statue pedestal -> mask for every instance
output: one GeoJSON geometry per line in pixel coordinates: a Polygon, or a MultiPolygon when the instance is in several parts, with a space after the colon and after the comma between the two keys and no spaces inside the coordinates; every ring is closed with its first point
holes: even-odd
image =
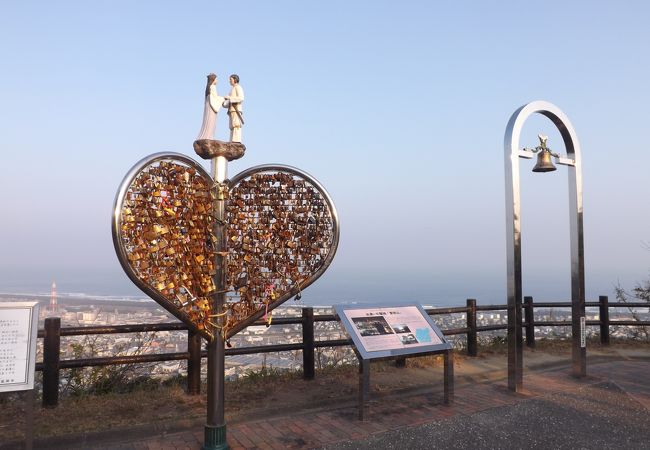
{"type": "Polygon", "coordinates": [[[223,157],[230,161],[236,160],[244,156],[245,150],[245,146],[239,142],[226,142],[217,140],[205,139],[202,139],[194,141],[193,146],[196,153],[203,159],[210,160],[217,157],[223,157]]]}

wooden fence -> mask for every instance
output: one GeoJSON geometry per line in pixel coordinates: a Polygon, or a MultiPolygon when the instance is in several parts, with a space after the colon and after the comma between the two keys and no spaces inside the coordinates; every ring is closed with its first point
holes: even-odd
{"type": "MultiPolygon", "coordinates": [[[[128,364],[186,360],[188,376],[188,394],[200,394],[201,359],[207,356],[207,351],[202,351],[200,336],[190,331],[181,322],[109,326],[61,327],[60,318],[45,318],[44,329],[38,331],[38,337],[43,339],[43,361],[36,364],[36,371],[43,371],[43,406],[52,407],[58,404],[60,373],[62,369],[128,364]],[[188,330],[186,352],[147,354],[60,360],[60,337],[167,331],[177,331],[188,330]]],[[[304,307],[300,317],[286,317],[274,318],[271,326],[298,324],[302,326],[302,342],[296,343],[226,348],[226,356],[301,350],[303,357],[303,373],[305,379],[313,379],[315,374],[315,348],[351,346],[351,339],[315,340],[314,322],[337,322],[335,314],[315,315],[312,307],[304,307]]],[[[478,333],[497,330],[507,330],[507,324],[477,325],[477,313],[488,311],[507,311],[507,305],[477,305],[475,299],[468,299],[464,307],[434,308],[425,310],[430,316],[466,314],[466,327],[442,330],[445,335],[466,335],[468,356],[477,356],[478,333]]],[[[599,307],[599,320],[586,320],[587,326],[599,326],[601,344],[610,344],[610,326],[650,326],[650,321],[623,320],[609,321],[609,308],[636,308],[649,307],[649,303],[610,303],[607,296],[600,296],[598,302],[586,302],[585,307],[599,307]]],[[[571,308],[571,302],[534,303],[532,297],[524,297],[524,323],[526,346],[535,347],[535,327],[548,327],[571,326],[571,320],[555,321],[534,321],[534,308],[571,308]]],[[[253,325],[265,325],[260,321],[253,325]]]]}

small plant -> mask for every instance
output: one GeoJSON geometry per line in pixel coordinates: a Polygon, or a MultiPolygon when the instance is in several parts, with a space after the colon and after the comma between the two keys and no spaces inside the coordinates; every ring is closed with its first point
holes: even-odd
{"type": "Polygon", "coordinates": [[[479,354],[482,352],[501,353],[507,351],[508,341],[507,335],[492,335],[485,338],[479,338],[479,354]]]}
{"type": "MultiPolygon", "coordinates": [[[[622,303],[639,302],[647,302],[650,309],[650,278],[641,283],[639,283],[633,288],[631,293],[627,291],[619,284],[615,287],[616,300],[622,303]]],[[[634,338],[641,339],[650,340],[650,333],[647,326],[643,326],[641,327],[634,327],[629,331],[634,338]]],[[[628,311],[636,321],[642,321],[637,308],[628,307],[628,311]]]]}
{"type": "Polygon", "coordinates": [[[415,358],[408,358],[406,361],[406,366],[410,368],[427,368],[436,367],[440,366],[444,364],[444,356],[437,354],[435,355],[431,355],[423,356],[415,358]]]}
{"type": "MultiPolygon", "coordinates": [[[[638,284],[633,288],[631,292],[626,291],[620,284],[620,283],[615,286],[615,294],[618,301],[623,303],[636,302],[645,302],[648,304],[650,313],[650,278],[638,284]]],[[[645,338],[646,340],[650,340],[650,334],[647,326],[641,327],[633,327],[632,334],[634,338],[645,338]]],[[[627,307],[634,320],[641,321],[641,319],[638,313],[638,309],[627,307]]],[[[650,251],[650,243],[643,242],[642,245],[646,250],[650,251]]]]}
{"type": "Polygon", "coordinates": [[[341,347],[326,348],[318,347],[315,350],[315,369],[321,370],[327,367],[332,366],[345,365],[353,363],[357,361],[357,358],[351,348],[341,347]]]}
{"type": "MultiPolygon", "coordinates": [[[[112,392],[130,392],[137,387],[147,384],[160,384],[148,375],[143,375],[138,373],[142,365],[134,364],[122,364],[120,365],[96,366],[86,368],[70,369],[68,376],[64,378],[64,384],[62,392],[74,396],[105,394],[112,392]]],[[[119,344],[113,347],[114,356],[135,355],[144,353],[154,338],[153,334],[145,336],[138,333],[129,343],[119,344]]],[[[70,347],[73,359],[81,359],[97,357],[100,352],[100,346],[96,336],[87,336],[82,342],[71,343],[70,347]]]]}
{"type": "Polygon", "coordinates": [[[271,380],[284,380],[294,378],[303,372],[293,370],[262,366],[259,370],[248,370],[243,373],[237,381],[238,383],[249,384],[262,383],[271,380]]]}

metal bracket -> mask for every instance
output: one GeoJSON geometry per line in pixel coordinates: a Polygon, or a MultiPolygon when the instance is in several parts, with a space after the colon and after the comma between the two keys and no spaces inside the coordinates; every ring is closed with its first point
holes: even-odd
{"type": "Polygon", "coordinates": [[[532,159],[535,155],[536,153],[531,150],[524,149],[520,149],[518,155],[519,157],[527,159],[532,159]]]}
{"type": "Polygon", "coordinates": [[[570,158],[560,157],[554,157],[555,159],[556,164],[563,165],[571,166],[575,166],[575,160],[570,158]]]}

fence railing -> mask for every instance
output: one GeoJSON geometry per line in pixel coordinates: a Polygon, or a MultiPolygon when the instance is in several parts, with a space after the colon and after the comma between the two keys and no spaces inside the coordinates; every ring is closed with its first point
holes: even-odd
{"type": "MultiPolygon", "coordinates": [[[[44,329],[38,331],[38,337],[43,339],[43,361],[36,364],[36,371],[43,371],[43,406],[52,407],[58,404],[60,378],[60,370],[86,367],[187,360],[187,394],[200,394],[201,359],[207,356],[207,351],[201,351],[201,337],[179,322],[167,323],[109,326],[61,327],[60,318],[45,318],[44,329]],[[187,331],[187,352],[159,353],[60,360],[60,337],[151,332],[157,331],[187,331]]],[[[303,377],[312,380],[315,374],[315,348],[348,346],[352,344],[351,339],[315,340],[314,322],[333,322],[338,320],[334,314],[315,314],[312,307],[304,307],[301,317],[286,317],[274,318],[271,326],[284,325],[302,325],[302,342],[231,348],[224,350],[227,356],[301,350],[303,357],[303,377]]],[[[508,324],[477,325],[477,313],[488,311],[507,311],[507,305],[477,305],[475,299],[467,299],[466,306],[425,309],[430,316],[457,314],[466,314],[466,326],[462,328],[442,329],[445,335],[466,335],[466,348],[468,356],[477,356],[478,342],[478,333],[506,329],[508,324]]],[[[599,326],[601,344],[610,344],[610,326],[650,326],[650,321],[624,320],[610,321],[609,308],[634,308],[649,307],[649,303],[610,303],[607,296],[600,296],[598,302],[586,302],[585,307],[599,307],[599,320],[586,320],[587,326],[599,326]]],[[[526,346],[535,347],[535,327],[548,327],[571,326],[571,320],[553,321],[535,321],[534,308],[570,308],[572,302],[534,303],[532,297],[524,297],[524,323],[526,346]]],[[[261,320],[252,325],[265,325],[261,320]]]]}

